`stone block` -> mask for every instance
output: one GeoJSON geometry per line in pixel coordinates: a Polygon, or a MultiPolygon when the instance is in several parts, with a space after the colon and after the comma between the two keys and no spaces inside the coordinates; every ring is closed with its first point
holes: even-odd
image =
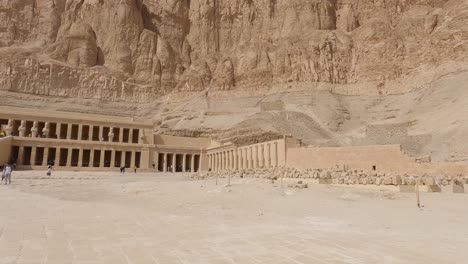
{"type": "Polygon", "coordinates": [[[427,185],[427,192],[441,192],[441,187],[437,185],[427,185]]]}
{"type": "Polygon", "coordinates": [[[332,184],[332,179],[330,178],[320,178],[319,180],[319,184],[332,184]]]}
{"type": "Polygon", "coordinates": [[[453,184],[453,193],[465,193],[464,186],[463,184],[453,184]]]}
{"type": "Polygon", "coordinates": [[[399,185],[399,191],[403,193],[415,193],[415,185],[399,185]]]}

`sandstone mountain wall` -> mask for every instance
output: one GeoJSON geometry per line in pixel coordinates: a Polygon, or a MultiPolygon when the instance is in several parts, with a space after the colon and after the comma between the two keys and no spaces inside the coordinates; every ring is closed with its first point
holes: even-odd
{"type": "Polygon", "coordinates": [[[1,89],[38,94],[49,94],[111,100],[149,101],[163,94],[186,91],[249,89],[267,88],[273,84],[298,82],[342,84],[370,83],[373,90],[384,89],[387,82],[409,74],[420,65],[438,65],[447,61],[466,61],[468,1],[462,0],[355,0],[159,0],[1,0],[0,5],[0,52],[2,56],[0,70],[1,89]]]}

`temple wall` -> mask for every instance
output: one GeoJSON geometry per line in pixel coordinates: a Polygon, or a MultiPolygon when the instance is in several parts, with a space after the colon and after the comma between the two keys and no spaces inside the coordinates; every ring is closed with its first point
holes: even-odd
{"type": "Polygon", "coordinates": [[[198,147],[199,148],[207,148],[211,143],[211,139],[207,138],[203,138],[183,137],[164,135],[154,135],[154,143],[155,145],[176,146],[193,147],[192,148],[198,147]]]}
{"type": "Polygon", "coordinates": [[[8,163],[10,156],[12,144],[12,139],[11,137],[7,137],[5,138],[0,138],[0,165],[4,165],[8,163]]]}
{"type": "Polygon", "coordinates": [[[401,150],[400,145],[376,145],[372,146],[340,147],[328,147],[288,148],[287,167],[302,169],[321,169],[339,166],[345,166],[353,169],[372,170],[374,165],[376,170],[397,171],[401,171],[413,166],[416,164],[415,159],[405,155],[401,150]]]}

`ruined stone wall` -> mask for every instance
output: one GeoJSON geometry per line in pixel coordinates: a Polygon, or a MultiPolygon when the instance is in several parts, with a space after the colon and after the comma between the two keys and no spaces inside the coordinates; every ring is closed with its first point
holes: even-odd
{"type": "Polygon", "coordinates": [[[209,147],[211,143],[211,139],[207,138],[180,137],[165,135],[154,135],[154,139],[155,145],[173,146],[188,147],[194,147],[203,148],[205,149],[209,147]]]}
{"type": "Polygon", "coordinates": [[[339,166],[346,166],[350,168],[368,170],[372,170],[375,165],[377,170],[396,171],[404,171],[415,163],[414,159],[402,154],[400,145],[375,145],[373,146],[339,147],[327,147],[289,148],[287,154],[287,167],[299,169],[312,169],[329,168],[339,166]]]}
{"type": "Polygon", "coordinates": [[[11,151],[12,143],[12,139],[11,137],[7,137],[5,138],[0,138],[0,165],[5,165],[9,160],[11,151]]]}

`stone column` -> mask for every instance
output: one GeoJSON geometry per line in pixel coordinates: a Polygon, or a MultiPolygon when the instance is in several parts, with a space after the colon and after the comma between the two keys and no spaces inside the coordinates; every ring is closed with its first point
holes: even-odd
{"type": "Polygon", "coordinates": [[[167,161],[167,153],[164,153],[163,156],[163,172],[167,172],[167,166],[168,168],[167,161]]]}
{"type": "Polygon", "coordinates": [[[92,167],[90,168],[94,167],[94,151],[96,151],[92,148],[90,151],[90,159],[88,167],[92,167]]]}
{"type": "Polygon", "coordinates": [[[266,153],[266,167],[269,168],[271,167],[271,144],[269,143],[267,144],[266,153]]]}
{"type": "Polygon", "coordinates": [[[215,153],[214,155],[215,163],[215,170],[218,171],[219,169],[219,153],[215,153]]]}
{"type": "Polygon", "coordinates": [[[32,146],[30,161],[30,165],[33,166],[35,165],[36,155],[37,151],[37,147],[36,146],[32,146]]]}
{"type": "Polygon", "coordinates": [[[5,132],[6,136],[10,136],[12,135],[13,127],[14,120],[10,119],[8,121],[7,127],[6,125],[5,132]]]}
{"type": "Polygon", "coordinates": [[[183,172],[186,172],[186,154],[183,154],[183,159],[182,163],[183,161],[182,168],[183,172]]]}
{"type": "Polygon", "coordinates": [[[119,141],[117,142],[122,143],[123,143],[123,138],[124,130],[121,126],[121,128],[119,128],[119,141]]]}
{"type": "Polygon", "coordinates": [[[56,123],[56,131],[57,139],[60,139],[61,131],[61,125],[63,124],[59,123],[56,123]]]}
{"type": "Polygon", "coordinates": [[[135,162],[136,157],[136,153],[133,149],[131,152],[131,161],[130,168],[133,168],[134,167],[136,163],[135,162]]]}
{"type": "Polygon", "coordinates": [[[80,140],[82,140],[83,130],[83,126],[84,125],[80,124],[78,126],[78,135],[77,139],[80,140]]]}
{"type": "Polygon", "coordinates": [[[133,128],[130,128],[129,130],[129,134],[128,143],[134,143],[132,142],[133,138],[133,128]]]}
{"type": "Polygon", "coordinates": [[[61,149],[60,147],[56,147],[56,151],[55,160],[54,162],[55,166],[60,166],[61,149]]]}
{"type": "Polygon", "coordinates": [[[195,172],[195,155],[193,155],[195,154],[191,155],[191,172],[195,172]]]}
{"type": "Polygon", "coordinates": [[[82,148],[79,148],[78,151],[79,151],[78,154],[78,162],[77,167],[82,167],[83,165],[83,152],[84,152],[82,148]]]}
{"type": "Polygon", "coordinates": [[[222,152],[221,153],[222,160],[221,165],[221,170],[225,170],[226,166],[226,160],[225,153],[224,151],[222,152]]]}
{"type": "Polygon", "coordinates": [[[93,130],[94,126],[93,125],[89,125],[88,140],[89,141],[93,141],[93,130]]]}
{"type": "Polygon", "coordinates": [[[72,148],[68,148],[67,158],[66,167],[71,167],[72,157],[72,153],[73,149],[72,148]]]}
{"type": "Polygon", "coordinates": [[[99,132],[98,141],[102,142],[104,137],[103,126],[101,126],[103,125],[99,126],[99,132]]]}
{"type": "Polygon", "coordinates": [[[25,147],[21,146],[19,148],[18,154],[17,165],[24,165],[24,148],[25,147]]]}
{"type": "Polygon", "coordinates": [[[177,171],[176,156],[178,154],[174,153],[172,155],[172,172],[176,172],[177,171]]]}
{"type": "Polygon", "coordinates": [[[44,153],[43,157],[42,166],[47,166],[48,164],[47,165],[48,161],[49,149],[48,147],[44,147],[44,153]]]}
{"type": "Polygon", "coordinates": [[[71,139],[72,129],[72,124],[67,124],[67,134],[66,139],[69,140],[71,139]]]}
{"type": "Polygon", "coordinates": [[[116,153],[115,149],[111,149],[111,154],[110,167],[113,168],[115,167],[115,151],[116,153]]]}
{"type": "Polygon", "coordinates": [[[47,138],[50,138],[50,124],[49,122],[45,122],[45,124],[42,130],[41,136],[42,135],[43,135],[47,138]]]}

